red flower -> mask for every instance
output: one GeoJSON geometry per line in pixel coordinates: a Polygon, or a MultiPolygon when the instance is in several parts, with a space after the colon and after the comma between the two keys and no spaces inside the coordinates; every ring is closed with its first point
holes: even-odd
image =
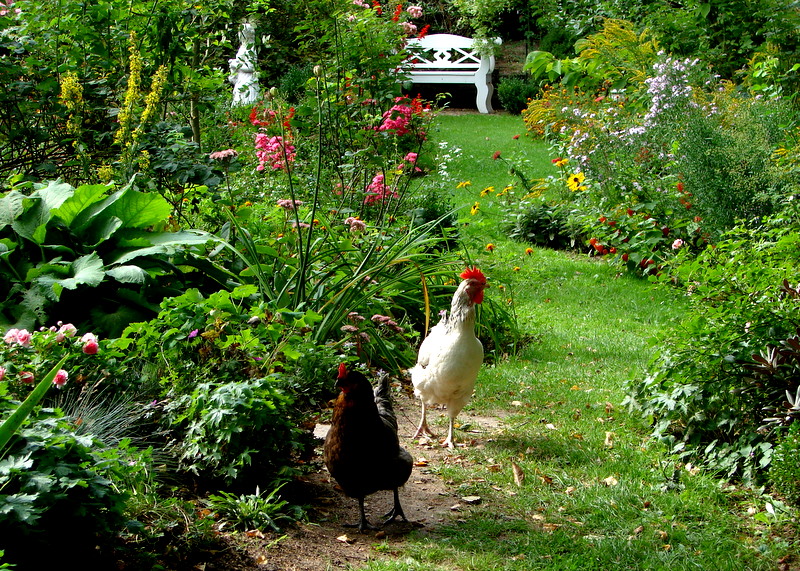
{"type": "Polygon", "coordinates": [[[609,250],[609,251],[611,254],[615,254],[617,251],[616,247],[611,247],[609,250]]]}
{"type": "Polygon", "coordinates": [[[667,227],[665,226],[661,228],[662,233],[664,237],[668,236],[670,232],[670,229],[667,227]]]}
{"type": "Polygon", "coordinates": [[[501,151],[497,150],[499,151],[495,151],[492,157],[494,161],[501,157],[501,151]]]}
{"type": "Polygon", "coordinates": [[[677,190],[682,193],[684,190],[684,186],[682,182],[678,182],[677,185],[677,190]]]}
{"type": "Polygon", "coordinates": [[[626,253],[623,253],[622,258],[623,261],[626,262],[629,260],[629,255],[626,251],[626,253]]]}
{"type": "Polygon", "coordinates": [[[373,0],[373,6],[375,10],[378,15],[382,15],[382,8],[379,1],[377,0],[373,0]]]}
{"type": "Polygon", "coordinates": [[[19,375],[20,381],[26,384],[32,384],[34,381],[34,374],[31,372],[23,371],[19,373],[19,375]]]}
{"type": "Polygon", "coordinates": [[[398,22],[403,10],[402,5],[402,3],[398,3],[398,4],[393,15],[392,20],[394,22],[398,22]]]}
{"type": "Polygon", "coordinates": [[[600,216],[598,220],[602,223],[605,223],[607,219],[605,216],[600,216]]]}
{"type": "Polygon", "coordinates": [[[512,137],[515,140],[519,139],[520,135],[518,134],[517,134],[512,137]]]}
{"type": "Polygon", "coordinates": [[[594,246],[596,244],[598,240],[595,238],[591,238],[589,241],[590,245],[594,246]]]}
{"type": "Polygon", "coordinates": [[[636,213],[635,212],[633,209],[629,208],[627,208],[626,212],[628,216],[632,216],[636,213]]]}
{"type": "Polygon", "coordinates": [[[614,226],[618,223],[614,220],[610,220],[609,222],[608,220],[608,225],[613,227],[614,226]]]}
{"type": "Polygon", "coordinates": [[[418,36],[418,40],[423,38],[428,34],[430,27],[429,25],[425,25],[420,32],[418,36]]]}

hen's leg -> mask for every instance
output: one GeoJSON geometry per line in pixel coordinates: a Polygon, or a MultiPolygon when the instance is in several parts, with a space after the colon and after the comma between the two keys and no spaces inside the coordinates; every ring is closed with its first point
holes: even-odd
{"type": "Polygon", "coordinates": [[[364,498],[358,498],[359,506],[360,519],[359,523],[355,524],[344,524],[344,527],[356,527],[362,532],[368,529],[371,530],[377,530],[377,527],[370,524],[365,515],[364,498]]]}
{"type": "Polygon", "coordinates": [[[394,507],[384,516],[388,518],[384,521],[384,525],[389,523],[395,520],[398,516],[402,518],[403,521],[408,521],[404,513],[400,504],[399,497],[398,489],[396,487],[394,490],[394,507]]]}
{"type": "Polygon", "coordinates": [[[423,435],[435,436],[428,426],[426,418],[426,406],[423,400],[422,405],[421,414],[421,418],[420,423],[415,433],[412,438],[417,438],[423,435]]]}

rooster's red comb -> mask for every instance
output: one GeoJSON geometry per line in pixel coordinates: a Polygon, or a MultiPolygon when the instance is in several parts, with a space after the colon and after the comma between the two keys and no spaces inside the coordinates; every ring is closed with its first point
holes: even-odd
{"type": "Polygon", "coordinates": [[[486,282],[486,278],[482,272],[476,267],[471,267],[473,268],[468,268],[459,275],[463,279],[475,279],[484,283],[486,282]]]}
{"type": "Polygon", "coordinates": [[[339,367],[338,368],[338,379],[341,379],[347,376],[347,368],[345,363],[340,363],[339,367]]]}

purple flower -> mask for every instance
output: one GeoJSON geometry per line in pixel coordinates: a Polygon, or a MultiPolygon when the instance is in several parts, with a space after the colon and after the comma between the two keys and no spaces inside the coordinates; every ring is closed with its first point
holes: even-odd
{"type": "Polygon", "coordinates": [[[189,333],[188,338],[191,339],[195,338],[199,333],[199,331],[198,329],[194,329],[189,333]]]}

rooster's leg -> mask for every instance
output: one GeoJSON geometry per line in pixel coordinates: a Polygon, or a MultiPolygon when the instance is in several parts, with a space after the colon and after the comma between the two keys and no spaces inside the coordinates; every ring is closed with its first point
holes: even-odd
{"type": "Polygon", "coordinates": [[[424,435],[435,436],[428,426],[426,418],[426,406],[424,402],[422,402],[422,407],[421,418],[420,423],[415,433],[412,438],[417,438],[424,435]]]}
{"type": "Polygon", "coordinates": [[[408,521],[402,509],[399,499],[398,489],[396,487],[394,490],[394,506],[384,517],[389,518],[384,521],[384,525],[389,523],[395,520],[398,516],[402,518],[403,521],[408,521]]]}
{"type": "Polygon", "coordinates": [[[378,528],[369,523],[366,517],[365,513],[364,502],[364,497],[358,498],[359,506],[360,519],[359,523],[355,524],[344,524],[344,527],[356,527],[362,532],[368,529],[371,530],[377,530],[378,528]]]}
{"type": "Polygon", "coordinates": [[[441,444],[451,449],[455,448],[454,437],[453,438],[454,426],[454,416],[449,415],[449,419],[448,436],[441,444]]]}

